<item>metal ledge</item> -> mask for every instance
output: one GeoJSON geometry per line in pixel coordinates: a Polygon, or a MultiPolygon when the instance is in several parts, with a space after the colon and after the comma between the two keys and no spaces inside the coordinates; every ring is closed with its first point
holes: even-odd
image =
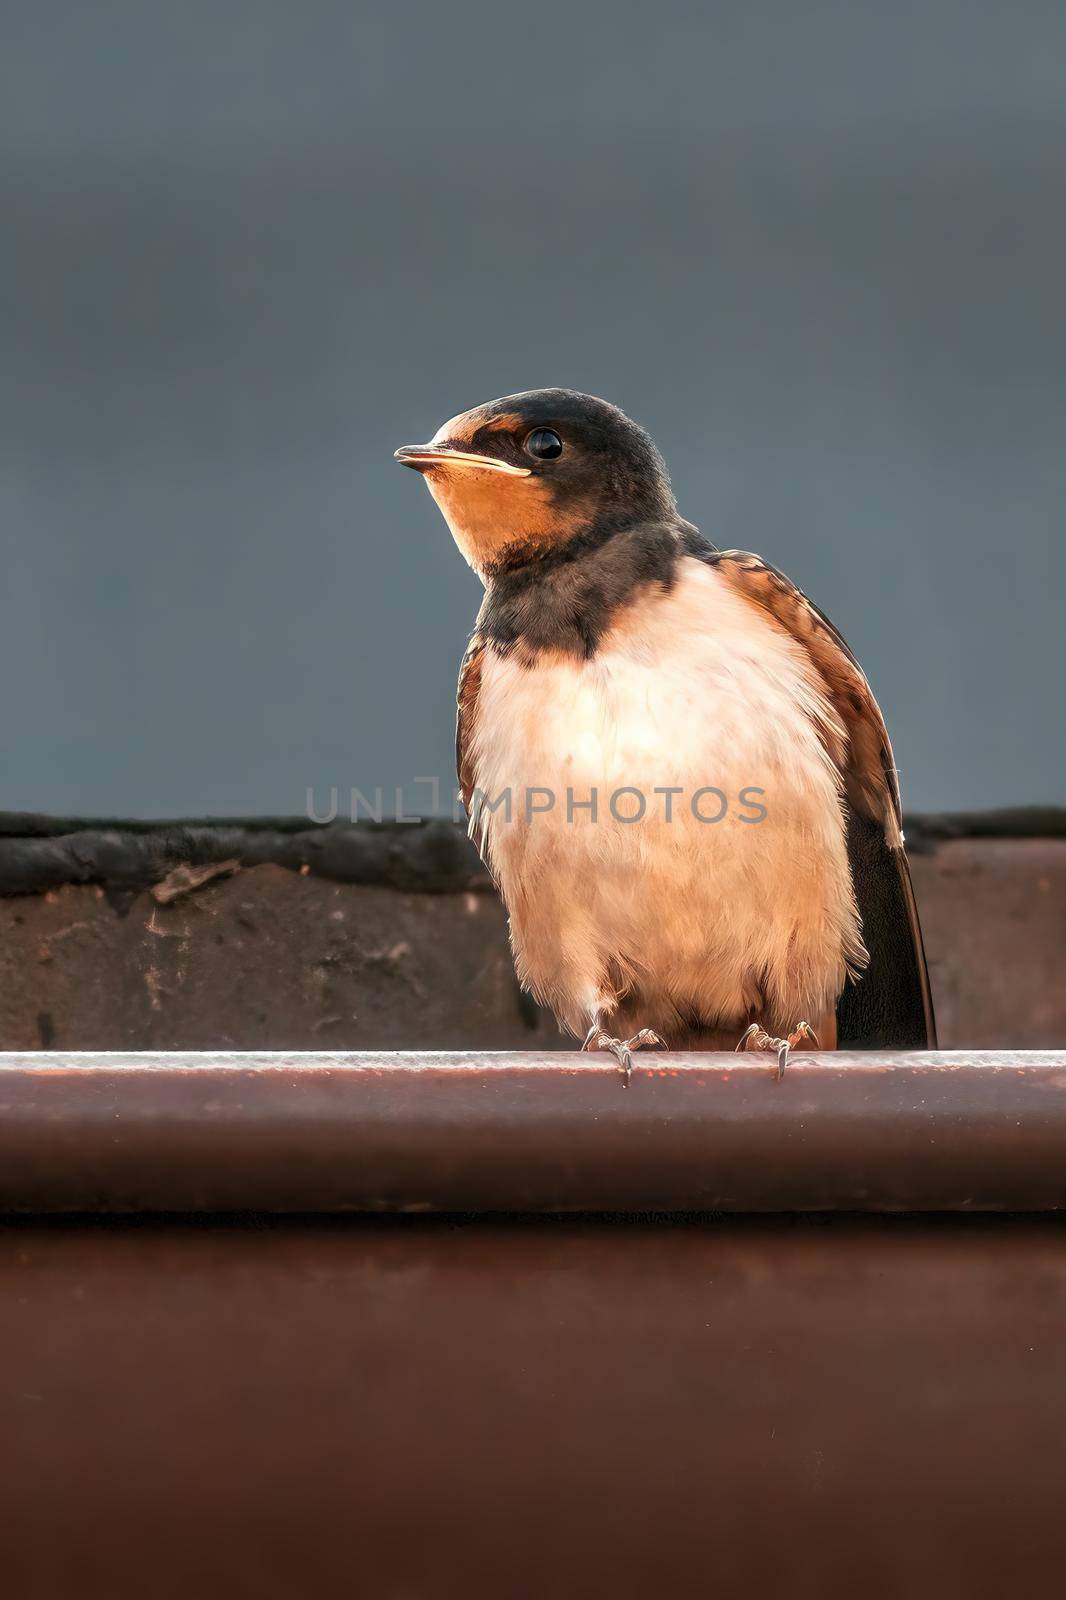
{"type": "Polygon", "coordinates": [[[1054,1211],[1066,1206],[1066,1052],[810,1055],[796,1060],[779,1084],[763,1057],[643,1054],[627,1090],[609,1058],[579,1054],[55,1053],[0,1053],[0,1210],[9,1213],[134,1212],[507,1211],[1054,1211]]]}

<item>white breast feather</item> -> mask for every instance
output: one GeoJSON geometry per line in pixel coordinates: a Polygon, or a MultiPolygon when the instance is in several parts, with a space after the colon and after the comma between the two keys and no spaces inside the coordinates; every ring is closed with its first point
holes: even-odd
{"type": "MultiPolygon", "coordinates": [[[[672,590],[640,597],[588,661],[558,655],[529,666],[486,650],[471,754],[477,787],[491,802],[510,790],[512,819],[486,809],[473,819],[508,908],[518,974],[574,1034],[622,1009],[641,1025],[669,1031],[696,1012],[706,1024],[736,1022],[761,1009],[783,1027],[833,1006],[848,971],[865,963],[847,857],[838,775],[818,735],[816,721],[834,722],[804,649],[725,583],[714,567],[686,559],[672,590]],[[706,785],[725,791],[730,809],[721,823],[702,823],[691,816],[691,796],[706,785]],[[642,790],[648,806],[643,822],[621,823],[609,811],[610,795],[623,786],[642,790]],[[764,790],[765,821],[742,821],[742,789],[764,790]],[[529,789],[551,790],[555,809],[525,820],[529,789]],[[578,808],[567,818],[567,790],[578,803],[598,791],[598,818],[578,808]],[[670,823],[655,788],[681,787],[670,823]]],[[[712,796],[702,803],[706,815],[719,808],[712,796]]]]}

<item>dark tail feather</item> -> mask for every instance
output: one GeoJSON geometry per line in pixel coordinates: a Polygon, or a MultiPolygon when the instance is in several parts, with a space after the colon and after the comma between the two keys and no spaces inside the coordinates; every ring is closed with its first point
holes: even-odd
{"type": "Polygon", "coordinates": [[[936,1049],[936,1030],[922,938],[905,853],[888,847],[881,824],[851,810],[848,821],[848,854],[870,962],[859,981],[847,983],[837,1006],[838,1048],[877,1049],[936,1049]]]}

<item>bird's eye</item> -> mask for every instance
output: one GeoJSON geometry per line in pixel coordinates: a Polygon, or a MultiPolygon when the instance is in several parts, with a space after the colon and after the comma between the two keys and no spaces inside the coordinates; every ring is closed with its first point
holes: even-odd
{"type": "Polygon", "coordinates": [[[539,460],[551,460],[556,458],[562,453],[563,445],[559,435],[550,429],[535,429],[525,440],[524,449],[531,456],[539,460]]]}

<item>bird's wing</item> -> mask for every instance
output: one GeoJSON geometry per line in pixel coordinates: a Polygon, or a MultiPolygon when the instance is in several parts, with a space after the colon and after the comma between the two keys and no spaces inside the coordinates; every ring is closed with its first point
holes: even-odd
{"type": "Polygon", "coordinates": [[[475,786],[472,748],[477,716],[485,641],[476,631],[472,636],[461,664],[457,690],[456,750],[456,771],[464,806],[469,814],[471,799],[475,786]]]}
{"type": "Polygon", "coordinates": [[[847,820],[849,862],[870,961],[859,982],[847,984],[838,1006],[838,1043],[869,1048],[935,1048],[935,1025],[922,939],[903,842],[898,776],[883,716],[856,658],[834,625],[788,578],[753,553],[705,551],[700,557],[716,568],[735,591],[760,608],[806,651],[821,681],[835,720],[821,722],[818,729],[841,775],[847,820]]]}

